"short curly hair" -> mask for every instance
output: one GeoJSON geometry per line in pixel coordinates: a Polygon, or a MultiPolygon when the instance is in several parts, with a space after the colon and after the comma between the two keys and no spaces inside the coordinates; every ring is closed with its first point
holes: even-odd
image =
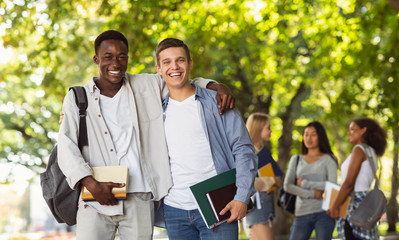
{"type": "Polygon", "coordinates": [[[101,43],[105,40],[120,40],[126,44],[126,46],[128,51],[128,42],[125,36],[121,33],[115,30],[107,30],[99,35],[95,40],[94,45],[95,54],[97,55],[98,53],[98,49],[101,43]]]}

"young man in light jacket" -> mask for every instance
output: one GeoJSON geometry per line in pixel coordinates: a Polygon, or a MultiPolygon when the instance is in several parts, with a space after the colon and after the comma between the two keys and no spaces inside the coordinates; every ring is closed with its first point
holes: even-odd
{"type": "MultiPolygon", "coordinates": [[[[128,43],[124,35],[116,31],[111,30],[102,33],[95,40],[95,51],[94,62],[98,65],[100,76],[92,78],[90,82],[84,86],[88,100],[88,104],[86,120],[87,124],[88,144],[80,151],[77,144],[78,140],[79,115],[72,90],[66,95],[63,106],[64,118],[59,130],[58,149],[59,165],[66,177],[71,188],[77,188],[81,184],[85,185],[95,198],[97,202],[86,202],[80,201],[77,218],[77,239],[114,239],[117,228],[121,239],[152,239],[153,225],[154,202],[159,200],[166,195],[172,184],[169,168],[168,156],[163,127],[163,117],[161,98],[167,94],[167,90],[161,77],[156,74],[142,74],[134,75],[126,73],[128,62],[128,43]],[[91,166],[127,165],[129,169],[128,197],[125,201],[116,201],[111,192],[112,188],[124,186],[118,183],[98,182],[92,176],[91,166]]],[[[204,88],[210,80],[200,79],[196,82],[204,88]]],[[[220,88],[220,86],[213,84],[212,87],[220,88]]]]}

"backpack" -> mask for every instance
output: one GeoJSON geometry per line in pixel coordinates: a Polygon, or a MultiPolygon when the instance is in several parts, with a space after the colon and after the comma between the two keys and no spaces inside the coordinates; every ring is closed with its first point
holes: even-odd
{"type": "MultiPolygon", "coordinates": [[[[70,226],[75,225],[76,223],[76,217],[78,208],[78,204],[81,186],[74,190],[70,188],[63,173],[59,168],[57,154],[57,146],[55,146],[51,152],[45,172],[40,174],[40,180],[43,196],[49,208],[58,223],[65,223],[70,226]]],[[[69,89],[74,91],[76,104],[79,108],[79,130],[78,145],[80,150],[82,150],[83,146],[88,145],[86,119],[86,110],[88,105],[86,92],[84,88],[80,86],[74,86],[69,89]]]]}

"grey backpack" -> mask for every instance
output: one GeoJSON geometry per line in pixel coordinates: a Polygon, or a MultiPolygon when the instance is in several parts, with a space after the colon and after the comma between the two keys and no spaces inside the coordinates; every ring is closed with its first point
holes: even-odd
{"type": "MultiPolygon", "coordinates": [[[[53,149],[49,158],[46,170],[40,174],[40,179],[43,196],[49,208],[58,223],[65,223],[70,226],[75,225],[76,223],[76,219],[78,203],[80,192],[80,187],[74,190],[69,187],[65,176],[59,168],[57,154],[57,145],[53,149]]],[[[78,145],[80,150],[82,150],[83,146],[88,145],[86,119],[86,110],[88,105],[86,92],[84,88],[79,86],[69,88],[73,90],[75,94],[75,99],[76,103],[79,108],[79,114],[80,118],[79,123],[79,132],[78,145]]]]}

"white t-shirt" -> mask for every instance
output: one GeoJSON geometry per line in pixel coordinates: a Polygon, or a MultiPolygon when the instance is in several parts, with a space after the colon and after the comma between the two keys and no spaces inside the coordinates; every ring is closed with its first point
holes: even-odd
{"type": "Polygon", "coordinates": [[[136,129],[133,125],[133,120],[129,106],[128,96],[127,94],[128,88],[124,84],[115,96],[111,98],[100,94],[100,103],[101,111],[113,141],[119,162],[119,165],[127,165],[129,169],[129,175],[128,192],[151,192],[150,188],[143,175],[140,163],[140,154],[137,136],[136,129]]]}
{"type": "MultiPolygon", "coordinates": [[[[362,162],[361,167],[355,182],[354,190],[355,192],[368,191],[371,185],[374,178],[374,174],[370,165],[368,158],[366,160],[362,162]]],[[[350,163],[352,154],[350,154],[346,160],[345,160],[341,166],[341,184],[345,181],[350,163]]],[[[358,144],[353,148],[360,147],[365,153],[365,150],[363,146],[358,144]]],[[[374,156],[375,161],[377,158],[374,149],[370,148],[372,149],[372,153],[374,156]]],[[[376,167],[377,165],[378,167],[376,160],[374,163],[376,167]]]]}
{"type": "Polygon", "coordinates": [[[168,205],[177,208],[187,210],[192,210],[198,208],[191,193],[189,187],[193,185],[216,175],[217,174],[212,157],[209,142],[206,136],[202,125],[200,113],[200,103],[195,100],[195,95],[193,95],[181,102],[170,99],[168,105],[166,112],[165,127],[165,131],[170,160],[170,162],[173,185],[164,201],[168,205]]]}

